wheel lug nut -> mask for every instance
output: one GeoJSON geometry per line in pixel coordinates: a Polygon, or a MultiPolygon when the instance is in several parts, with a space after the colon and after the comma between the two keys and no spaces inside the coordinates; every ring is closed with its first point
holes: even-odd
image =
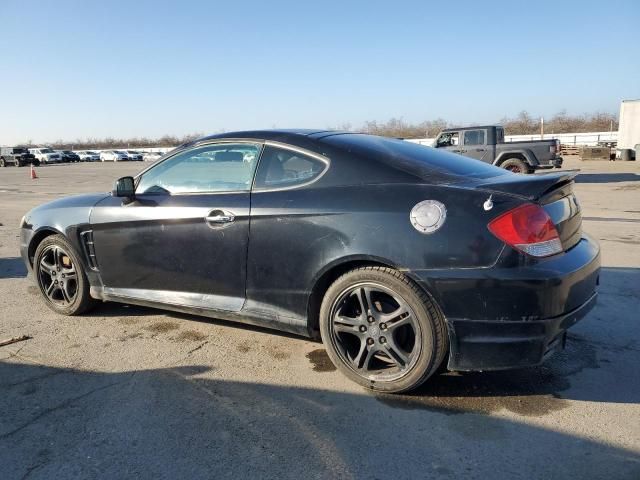
{"type": "Polygon", "coordinates": [[[55,283],[53,284],[56,284],[57,286],[58,282],[57,280],[53,282],[55,283]]]}
{"type": "Polygon", "coordinates": [[[54,272],[53,270],[51,273],[52,276],[55,276],[56,274],[55,270],[54,272]]]}
{"type": "Polygon", "coordinates": [[[382,338],[381,336],[379,340],[382,344],[386,343],[386,339],[383,335],[382,338]]]}
{"type": "Polygon", "coordinates": [[[374,341],[372,338],[368,338],[367,340],[367,344],[369,345],[373,345],[374,341]]]}
{"type": "Polygon", "coordinates": [[[385,323],[381,323],[380,326],[381,329],[384,330],[388,327],[386,325],[385,323]]]}
{"type": "Polygon", "coordinates": [[[359,328],[360,332],[365,332],[367,330],[366,326],[362,325],[359,328]]]}
{"type": "Polygon", "coordinates": [[[374,322],[374,318],[371,316],[370,315],[367,319],[369,323],[373,323],[374,322]]]}

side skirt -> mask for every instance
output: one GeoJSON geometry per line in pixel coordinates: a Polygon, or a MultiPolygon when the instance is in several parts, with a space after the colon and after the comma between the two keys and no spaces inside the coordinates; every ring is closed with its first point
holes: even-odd
{"type": "Polygon", "coordinates": [[[146,295],[145,297],[134,295],[135,292],[128,291],[124,293],[117,289],[95,286],[90,286],[90,297],[104,301],[110,301],[166,310],[216,319],[225,320],[283,331],[306,337],[311,336],[305,319],[296,319],[270,314],[241,310],[236,312],[186,304],[174,303],[168,303],[146,295]]]}

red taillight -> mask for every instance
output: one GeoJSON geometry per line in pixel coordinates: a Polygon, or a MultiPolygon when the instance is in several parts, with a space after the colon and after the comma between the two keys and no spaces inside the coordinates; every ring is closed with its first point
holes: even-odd
{"type": "Polygon", "coordinates": [[[489,230],[497,237],[509,245],[527,254],[538,257],[543,257],[562,252],[562,245],[556,229],[550,217],[540,206],[533,204],[525,204],[509,211],[492,220],[488,225],[489,230]]]}

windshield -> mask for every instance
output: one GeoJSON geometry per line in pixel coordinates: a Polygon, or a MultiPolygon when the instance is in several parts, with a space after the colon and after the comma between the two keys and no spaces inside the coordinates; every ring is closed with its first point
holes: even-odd
{"type": "Polygon", "coordinates": [[[13,153],[18,154],[24,153],[28,153],[26,148],[14,148],[13,151],[13,153]]]}
{"type": "Polygon", "coordinates": [[[43,148],[45,149],[41,149],[41,153],[55,153],[52,149],[48,148],[43,148]]]}

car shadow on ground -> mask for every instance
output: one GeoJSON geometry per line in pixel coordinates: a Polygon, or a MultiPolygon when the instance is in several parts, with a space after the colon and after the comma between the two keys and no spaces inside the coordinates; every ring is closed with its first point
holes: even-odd
{"type": "MultiPolygon", "coordinates": [[[[640,332],[634,320],[635,313],[640,310],[640,285],[636,280],[640,275],[640,269],[607,267],[602,269],[598,303],[592,312],[569,331],[566,348],[549,359],[542,365],[529,368],[490,372],[448,372],[435,377],[413,392],[401,395],[376,395],[377,400],[395,408],[435,410],[446,409],[449,413],[471,411],[488,413],[505,409],[524,416],[542,416],[549,412],[566,408],[569,400],[615,403],[640,403],[640,381],[621,383],[617,381],[628,370],[630,379],[635,375],[633,366],[640,362],[640,332]],[[600,378],[598,388],[585,388],[573,378],[580,373],[593,374],[600,378]],[[608,376],[606,371],[616,371],[608,376]]],[[[88,315],[116,317],[163,315],[179,321],[205,323],[308,341],[305,337],[263,327],[156,309],[107,302],[99,305],[88,315]]],[[[307,356],[314,370],[319,372],[335,370],[319,340],[318,348],[307,356]]]]}
{"type": "Polygon", "coordinates": [[[4,393],[0,399],[0,456],[4,478],[11,479],[34,475],[40,478],[120,478],[124,477],[167,478],[419,478],[448,477],[461,478],[472,473],[478,478],[632,478],[640,473],[639,453],[517,420],[463,410],[408,410],[388,407],[366,392],[352,393],[215,379],[215,372],[202,365],[111,373],[39,366],[13,358],[0,362],[0,387],[4,393]]]}
{"type": "Polygon", "coordinates": [[[0,257],[0,279],[17,278],[23,278],[27,276],[27,270],[23,261],[20,257],[0,257]]]}
{"type": "Polygon", "coordinates": [[[581,173],[576,176],[575,183],[612,183],[627,182],[640,181],[640,174],[630,173],[581,173]]]}

